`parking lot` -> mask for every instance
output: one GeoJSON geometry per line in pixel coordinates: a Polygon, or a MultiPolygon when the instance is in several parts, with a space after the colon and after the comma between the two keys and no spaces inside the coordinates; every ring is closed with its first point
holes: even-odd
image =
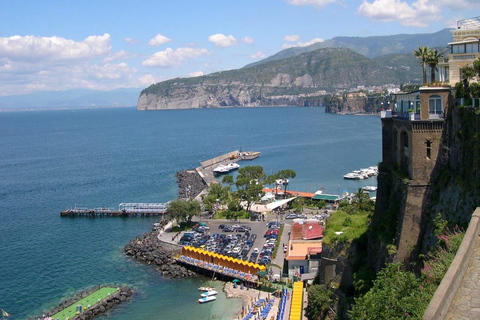
{"type": "MultiPolygon", "coordinates": [[[[201,221],[194,230],[183,233],[179,240],[179,244],[197,247],[205,250],[232,257],[265,265],[271,263],[273,251],[278,239],[280,226],[280,222],[273,221],[269,223],[265,221],[259,221],[255,222],[244,220],[237,222],[215,220],[201,221]]],[[[281,256],[280,260],[283,260],[283,244],[280,244],[277,256],[281,256]]]]}

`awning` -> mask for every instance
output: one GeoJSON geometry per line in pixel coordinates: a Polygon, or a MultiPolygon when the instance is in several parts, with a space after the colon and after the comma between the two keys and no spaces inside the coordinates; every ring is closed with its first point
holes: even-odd
{"type": "Polygon", "coordinates": [[[333,201],[335,201],[339,199],[339,196],[337,195],[321,194],[317,194],[311,199],[316,200],[333,201]]]}
{"type": "Polygon", "coordinates": [[[298,197],[293,197],[291,198],[290,198],[273,202],[266,205],[267,209],[272,210],[273,210],[293,200],[298,197]]]}

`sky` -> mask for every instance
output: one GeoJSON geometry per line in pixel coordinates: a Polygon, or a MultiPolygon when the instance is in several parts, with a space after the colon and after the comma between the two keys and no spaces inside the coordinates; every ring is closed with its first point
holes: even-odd
{"type": "Polygon", "coordinates": [[[431,33],[456,26],[457,20],[480,16],[480,1],[476,0],[268,0],[147,0],[138,1],[124,0],[67,1],[63,0],[0,0],[0,96],[73,89],[111,90],[121,88],[145,88],[152,84],[177,77],[190,77],[239,68],[272,55],[286,48],[306,45],[340,36],[377,36],[401,34],[431,33]]]}

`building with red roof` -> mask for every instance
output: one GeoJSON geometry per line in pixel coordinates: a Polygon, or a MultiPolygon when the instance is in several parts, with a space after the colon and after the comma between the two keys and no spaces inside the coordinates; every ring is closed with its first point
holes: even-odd
{"type": "Polygon", "coordinates": [[[290,277],[297,276],[304,280],[314,278],[319,268],[322,250],[323,226],[316,220],[295,220],[291,228],[290,237],[287,247],[286,258],[288,265],[288,272],[290,277]]]}

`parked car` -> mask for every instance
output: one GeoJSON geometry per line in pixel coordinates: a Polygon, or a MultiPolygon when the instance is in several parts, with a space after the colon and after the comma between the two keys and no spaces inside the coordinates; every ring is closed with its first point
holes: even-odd
{"type": "Polygon", "coordinates": [[[224,232],[233,232],[234,230],[232,227],[228,226],[223,226],[225,227],[221,230],[224,232]]]}
{"type": "Polygon", "coordinates": [[[285,218],[286,219],[295,219],[297,218],[297,214],[293,213],[288,214],[285,218]]]}

